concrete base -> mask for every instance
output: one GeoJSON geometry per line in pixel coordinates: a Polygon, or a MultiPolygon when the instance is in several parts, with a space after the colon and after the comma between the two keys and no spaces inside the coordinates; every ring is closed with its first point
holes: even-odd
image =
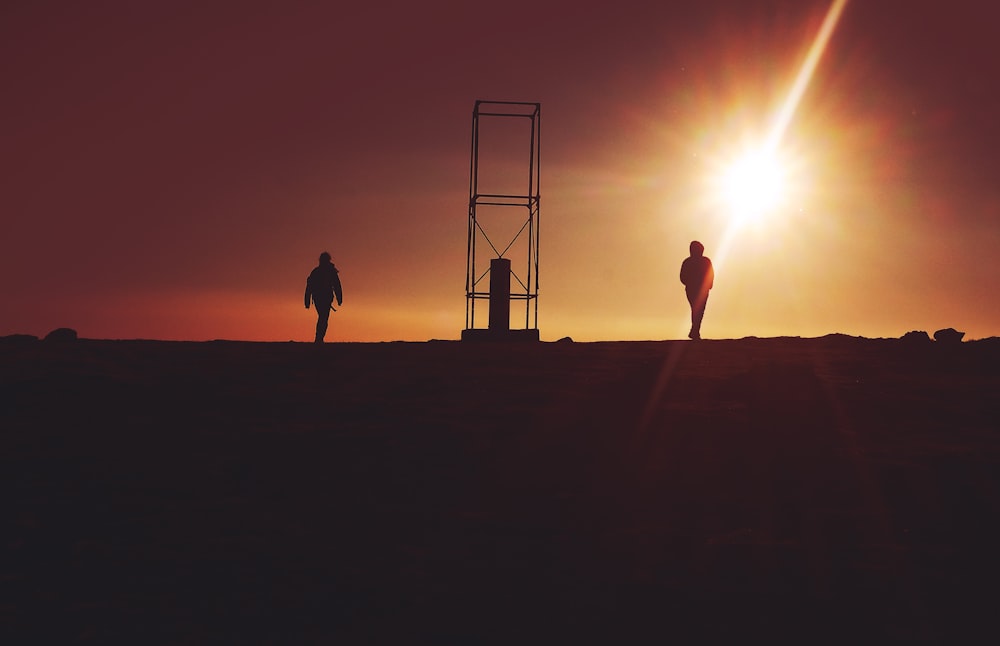
{"type": "Polygon", "coordinates": [[[479,328],[480,329],[464,329],[461,333],[461,341],[467,341],[490,342],[539,342],[539,329],[492,330],[479,328]]]}

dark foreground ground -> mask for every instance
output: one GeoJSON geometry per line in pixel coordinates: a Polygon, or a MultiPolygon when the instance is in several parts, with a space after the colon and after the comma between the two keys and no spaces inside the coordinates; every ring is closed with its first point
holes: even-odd
{"type": "Polygon", "coordinates": [[[0,622],[14,643],[431,643],[440,644],[744,642],[831,643],[905,641],[990,642],[996,638],[1000,572],[1000,341],[992,339],[953,346],[831,336],[820,339],[756,339],[692,342],[550,343],[511,346],[450,342],[329,345],[96,341],[59,343],[0,340],[0,483],[9,500],[3,511],[0,622]]]}

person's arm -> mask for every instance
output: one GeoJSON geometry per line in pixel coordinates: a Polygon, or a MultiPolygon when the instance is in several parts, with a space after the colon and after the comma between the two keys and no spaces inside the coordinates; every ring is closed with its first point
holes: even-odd
{"type": "Polygon", "coordinates": [[[308,279],[307,281],[304,296],[305,304],[305,308],[308,309],[310,305],[311,295],[310,285],[308,279]]]}
{"type": "Polygon", "coordinates": [[[342,304],[342,286],[339,277],[339,275],[335,274],[334,277],[333,287],[338,306],[342,304]]]}

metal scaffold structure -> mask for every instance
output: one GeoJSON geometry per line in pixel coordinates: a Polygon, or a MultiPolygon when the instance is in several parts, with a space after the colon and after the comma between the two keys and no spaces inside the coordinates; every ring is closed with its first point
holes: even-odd
{"type": "Polygon", "coordinates": [[[538,340],[540,173],[540,103],[477,100],[473,109],[467,250],[466,295],[466,324],[462,334],[462,340],[538,340]],[[488,328],[476,327],[477,302],[488,301],[488,328]],[[524,308],[523,328],[520,328],[519,306],[524,308]],[[518,304],[512,313],[512,303],[518,304]]]}

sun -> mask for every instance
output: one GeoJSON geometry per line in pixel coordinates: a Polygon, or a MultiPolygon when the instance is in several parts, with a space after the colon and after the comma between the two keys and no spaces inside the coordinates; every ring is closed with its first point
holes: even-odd
{"type": "Polygon", "coordinates": [[[786,191],[786,172],[783,164],[775,153],[767,150],[750,150],[736,157],[722,169],[718,187],[719,195],[731,218],[738,222],[763,220],[780,206],[786,191]]]}

